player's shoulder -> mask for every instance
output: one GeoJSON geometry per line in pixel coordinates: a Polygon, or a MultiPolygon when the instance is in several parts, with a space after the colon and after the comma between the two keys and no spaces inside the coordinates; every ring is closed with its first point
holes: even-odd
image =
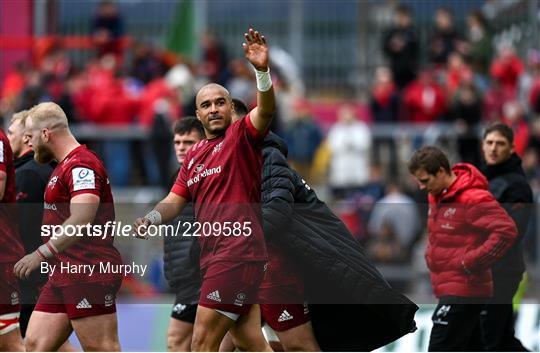
{"type": "Polygon", "coordinates": [[[488,190],[481,188],[471,188],[461,193],[461,201],[467,203],[476,204],[486,202],[494,202],[496,201],[494,197],[488,190]]]}
{"type": "Polygon", "coordinates": [[[67,171],[77,168],[89,169],[99,171],[101,170],[103,164],[97,154],[85,146],[81,146],[64,160],[57,166],[67,171]]]}
{"type": "Polygon", "coordinates": [[[189,150],[187,154],[187,157],[193,156],[205,149],[203,148],[208,145],[208,141],[207,139],[203,139],[193,145],[189,150]]]}
{"type": "Polygon", "coordinates": [[[227,129],[225,133],[224,139],[237,139],[239,135],[241,135],[246,129],[247,128],[246,119],[249,119],[249,113],[245,118],[239,119],[231,124],[227,129]]]}
{"type": "Polygon", "coordinates": [[[190,150],[189,152],[194,153],[202,148],[207,142],[207,140],[205,139],[203,139],[193,145],[190,150]]]}
{"type": "Polygon", "coordinates": [[[13,164],[13,161],[11,157],[11,149],[9,141],[6,135],[2,129],[0,127],[0,164],[13,164]]]}
{"type": "Polygon", "coordinates": [[[227,131],[232,131],[241,129],[246,127],[250,118],[250,114],[248,113],[245,117],[236,121],[232,123],[227,131]]]}
{"type": "Polygon", "coordinates": [[[0,151],[3,155],[5,149],[7,149],[11,150],[11,149],[8,137],[7,136],[2,128],[0,128],[0,145],[1,151],[0,151]]]}
{"type": "Polygon", "coordinates": [[[0,128],[0,139],[2,142],[6,142],[10,143],[9,142],[8,138],[3,128],[0,128]]]}

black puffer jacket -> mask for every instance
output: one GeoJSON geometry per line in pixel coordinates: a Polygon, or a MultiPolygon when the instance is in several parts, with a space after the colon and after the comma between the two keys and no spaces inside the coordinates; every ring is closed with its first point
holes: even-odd
{"type": "Polygon", "coordinates": [[[288,151],[285,141],[275,134],[270,132],[264,141],[263,156],[261,199],[262,204],[263,226],[265,236],[269,241],[290,225],[290,219],[294,206],[294,195],[293,172],[289,166],[286,159],[288,151]]]}
{"type": "Polygon", "coordinates": [[[521,160],[518,155],[514,153],[508,160],[497,165],[487,166],[482,167],[482,171],[489,181],[489,190],[514,221],[518,229],[518,238],[508,252],[492,268],[494,280],[503,276],[521,276],[525,269],[523,254],[522,240],[527,230],[534,206],[532,189],[528,183],[524,172],[521,166],[521,160]]]}
{"type": "MultiPolygon", "coordinates": [[[[53,165],[37,163],[34,158],[34,152],[30,152],[14,160],[15,174],[16,192],[19,232],[25,248],[25,253],[28,254],[34,251],[43,244],[43,239],[41,236],[41,227],[43,215],[43,208],[44,192],[50,177],[53,171],[53,165]]],[[[35,304],[39,293],[39,287],[47,281],[47,275],[39,272],[41,271],[34,271],[27,280],[23,280],[19,281],[21,292],[21,301],[25,304],[35,304]]]]}
{"type": "Polygon", "coordinates": [[[286,160],[287,150],[284,141],[271,133],[265,138],[263,173],[262,177],[263,191],[262,196],[265,234],[266,240],[278,246],[294,261],[301,273],[306,289],[306,298],[310,304],[310,311],[316,337],[322,350],[341,351],[363,351],[372,350],[387,344],[410,332],[415,330],[414,314],[418,307],[401,294],[392,290],[388,284],[366,256],[360,244],[355,240],[346,227],[323,202],[318,199],[315,193],[298,174],[289,167],[286,160]],[[351,304],[349,305],[320,305],[322,304],[351,304]]]}
{"type": "Polygon", "coordinates": [[[199,258],[200,248],[196,237],[182,236],[187,227],[183,227],[187,223],[193,224],[195,221],[193,204],[189,203],[178,217],[172,222],[174,229],[178,228],[177,236],[170,234],[164,237],[164,274],[170,287],[176,295],[176,299],[183,304],[187,304],[196,303],[199,298],[201,282],[199,263],[199,258]]]}

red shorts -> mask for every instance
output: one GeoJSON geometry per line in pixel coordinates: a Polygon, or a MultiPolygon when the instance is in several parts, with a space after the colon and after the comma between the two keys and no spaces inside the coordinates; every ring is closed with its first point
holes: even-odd
{"type": "Polygon", "coordinates": [[[310,321],[309,310],[307,304],[261,304],[260,306],[262,319],[274,330],[280,332],[288,330],[306,323],[310,321]]]}
{"type": "Polygon", "coordinates": [[[202,272],[203,279],[201,287],[201,294],[199,300],[199,305],[209,308],[228,312],[240,315],[245,315],[249,312],[251,305],[258,302],[258,290],[264,276],[266,262],[257,261],[255,262],[230,262],[222,261],[209,264],[202,272]]]}
{"type": "Polygon", "coordinates": [[[0,263],[0,315],[16,313],[20,312],[19,291],[18,283],[13,271],[14,263],[0,263]]]}
{"type": "Polygon", "coordinates": [[[65,287],[58,287],[51,285],[49,281],[43,288],[34,310],[49,313],[66,313],[69,319],[73,319],[115,313],[116,311],[116,296],[121,284],[117,281],[112,282],[107,282],[83,283],[65,287]]]}
{"type": "Polygon", "coordinates": [[[304,303],[304,294],[303,285],[299,284],[291,284],[289,285],[277,286],[262,288],[259,291],[260,306],[262,319],[275,331],[284,331],[301,325],[310,321],[308,305],[304,303]]]}

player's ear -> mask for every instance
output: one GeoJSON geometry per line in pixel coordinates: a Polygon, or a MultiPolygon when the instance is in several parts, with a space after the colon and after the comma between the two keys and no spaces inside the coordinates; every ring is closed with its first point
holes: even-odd
{"type": "Polygon", "coordinates": [[[49,142],[50,131],[46,128],[45,128],[41,130],[43,141],[47,143],[48,142],[49,142]]]}

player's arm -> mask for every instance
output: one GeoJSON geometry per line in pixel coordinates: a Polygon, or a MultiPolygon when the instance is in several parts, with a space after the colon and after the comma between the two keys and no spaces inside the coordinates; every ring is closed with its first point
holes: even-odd
{"type": "Polygon", "coordinates": [[[485,232],[488,235],[483,243],[472,249],[468,249],[461,260],[461,265],[465,272],[470,273],[485,270],[489,268],[498,260],[503,256],[516,240],[518,235],[515,223],[495,199],[486,190],[468,209],[467,213],[472,227],[481,232],[485,232]]]}
{"type": "Polygon", "coordinates": [[[250,119],[253,126],[261,133],[267,130],[275,113],[276,107],[274,92],[268,66],[269,58],[269,52],[266,40],[259,32],[249,28],[249,33],[244,34],[246,41],[243,46],[246,59],[253,65],[256,71],[257,87],[257,107],[250,112],[250,119]]]}
{"type": "Polygon", "coordinates": [[[2,200],[4,196],[7,179],[7,175],[5,171],[0,170],[0,200],[2,200]]]}
{"type": "Polygon", "coordinates": [[[149,212],[146,216],[136,219],[133,225],[133,229],[136,235],[144,238],[146,232],[146,228],[151,225],[159,225],[164,223],[168,223],[180,214],[185,207],[188,201],[183,197],[171,191],[166,197],[155,206],[153,210],[149,212]]]}
{"type": "MultiPolygon", "coordinates": [[[[31,272],[37,268],[41,262],[54,257],[80,240],[81,236],[67,236],[64,234],[55,234],[54,238],[52,238],[33,252],[25,256],[15,265],[14,270],[15,274],[20,278],[28,278],[31,272]]],[[[68,226],[75,226],[78,231],[84,232],[86,226],[92,223],[96,215],[100,202],[100,197],[92,193],[82,193],[73,197],[70,202],[70,216],[66,219],[62,225],[64,230],[68,226]]],[[[84,236],[88,234],[79,234],[84,236]]]]}
{"type": "MultiPolygon", "coordinates": [[[[73,197],[70,202],[70,216],[64,221],[63,225],[64,227],[69,225],[77,227],[78,225],[81,229],[88,224],[91,224],[94,220],[99,206],[100,200],[99,196],[89,193],[85,193],[83,194],[79,194],[73,197]]],[[[80,237],[74,237],[60,236],[48,241],[58,252],[62,252],[78,241],[80,237]]]]}

